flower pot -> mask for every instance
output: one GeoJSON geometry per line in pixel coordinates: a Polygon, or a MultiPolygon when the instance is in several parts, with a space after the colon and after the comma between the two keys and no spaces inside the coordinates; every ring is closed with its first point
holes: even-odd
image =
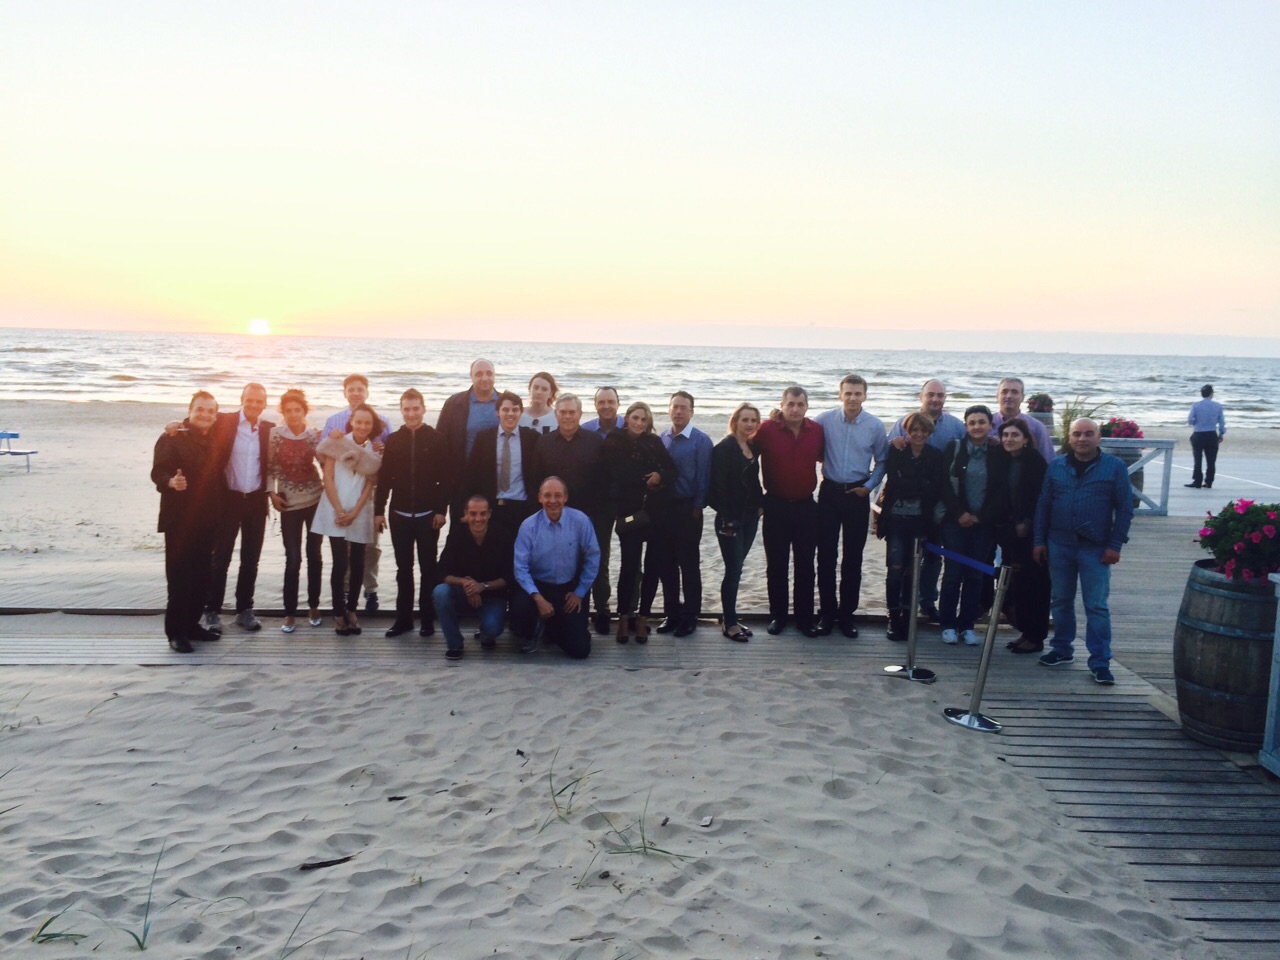
{"type": "Polygon", "coordinates": [[[1186,735],[1216,748],[1244,752],[1257,752],[1264,740],[1277,603],[1273,590],[1265,580],[1256,584],[1233,580],[1213,570],[1214,560],[1200,560],[1192,566],[1178,615],[1174,641],[1174,666],[1179,712],[1186,735]]]}

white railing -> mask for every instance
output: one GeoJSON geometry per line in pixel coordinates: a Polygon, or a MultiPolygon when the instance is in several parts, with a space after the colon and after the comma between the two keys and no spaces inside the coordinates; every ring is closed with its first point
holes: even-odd
{"type": "Polygon", "coordinates": [[[1102,450],[1118,457],[1126,463],[1134,498],[1139,501],[1135,508],[1135,515],[1167,516],[1172,466],[1172,454],[1177,441],[1139,438],[1104,438],[1101,442],[1102,450]],[[1161,457],[1161,470],[1151,472],[1159,474],[1160,486],[1157,494],[1158,501],[1145,491],[1145,479],[1149,474],[1144,468],[1161,457]]]}

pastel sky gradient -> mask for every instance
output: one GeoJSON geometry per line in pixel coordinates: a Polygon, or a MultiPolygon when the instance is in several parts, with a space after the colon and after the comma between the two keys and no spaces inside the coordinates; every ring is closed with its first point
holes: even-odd
{"type": "Polygon", "coordinates": [[[1280,339],[1280,2],[1254,2],[999,2],[407,2],[43,0],[0,3],[0,325],[237,331],[264,317],[275,332],[722,343],[758,336],[793,342],[856,337],[858,330],[939,330],[961,348],[972,331],[1045,330],[1280,339]]]}

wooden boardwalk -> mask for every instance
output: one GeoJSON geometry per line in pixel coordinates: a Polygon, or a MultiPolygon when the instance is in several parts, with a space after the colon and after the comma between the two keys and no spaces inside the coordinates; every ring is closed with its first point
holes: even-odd
{"type": "MultiPolygon", "coordinates": [[[[1190,564],[1203,555],[1194,542],[1197,518],[1170,517],[1139,520],[1114,576],[1112,594],[1116,687],[1093,685],[1082,656],[1071,666],[1049,670],[1002,650],[1009,630],[1000,631],[982,711],[1006,724],[998,736],[955,729],[955,736],[981,737],[987,749],[1048,791],[1064,822],[1089,835],[1170,902],[1174,913],[1188,922],[1225,957],[1272,958],[1280,955],[1280,787],[1250,757],[1220,753],[1185,738],[1176,720],[1171,652],[1174,623],[1190,564]]],[[[371,620],[360,640],[341,640],[328,629],[303,628],[287,638],[270,623],[260,634],[244,635],[231,628],[222,643],[202,645],[195,655],[180,658],[165,647],[157,616],[92,616],[46,613],[26,616],[0,616],[0,664],[305,665],[432,670],[445,669],[440,638],[381,638],[387,620],[371,620]]],[[[686,641],[657,636],[644,648],[601,639],[583,669],[815,669],[883,676],[884,664],[901,662],[905,649],[884,639],[878,618],[866,617],[862,639],[767,637],[761,627],[750,645],[730,644],[708,623],[686,641]]],[[[923,632],[919,661],[941,675],[937,690],[953,706],[966,707],[979,656],[975,648],[942,646],[933,630],[923,632]]],[[[469,649],[461,669],[482,669],[481,660],[514,661],[521,657],[505,638],[491,655],[469,649]]],[[[882,552],[868,548],[867,577],[880,576],[882,552]]],[[[885,678],[886,696],[904,681],[885,678]]]]}

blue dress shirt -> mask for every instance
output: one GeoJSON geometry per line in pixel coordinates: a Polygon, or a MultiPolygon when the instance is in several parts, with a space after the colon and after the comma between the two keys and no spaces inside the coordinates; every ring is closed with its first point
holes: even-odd
{"type": "Polygon", "coordinates": [[[1216,432],[1220,438],[1225,436],[1226,430],[1223,405],[1211,398],[1204,398],[1194,404],[1191,408],[1186,421],[1192,428],[1194,432],[1216,432]]]}
{"type": "Polygon", "coordinates": [[[538,592],[535,581],[558,585],[577,582],[573,592],[581,598],[585,598],[599,571],[600,553],[592,522],[584,512],[566,506],[559,521],[551,522],[542,508],[522,522],[515,542],[514,557],[514,577],[520,587],[531,596],[538,592]]]}
{"type": "Polygon", "coordinates": [[[823,427],[824,449],[822,472],[824,479],[843,484],[861,481],[863,486],[874,490],[884,477],[888,450],[888,439],[883,422],[863,409],[853,421],[847,420],[842,406],[820,413],[814,419],[823,427]]]}
{"type": "MultiPolygon", "coordinates": [[[[581,429],[598,434],[602,439],[606,438],[608,434],[611,430],[601,425],[599,418],[593,418],[590,420],[586,421],[581,424],[581,429]]],[[[624,417],[620,414],[615,415],[615,423],[612,430],[621,430],[625,429],[625,424],[624,417]]]]}
{"type": "MultiPolygon", "coordinates": [[[[331,432],[335,430],[345,432],[350,420],[352,410],[347,407],[330,416],[325,423],[322,438],[328,437],[331,432]]],[[[385,443],[392,431],[389,419],[380,413],[378,415],[383,425],[383,431],[372,439],[385,443]]]]}
{"type": "Polygon", "coordinates": [[[677,472],[677,478],[671,493],[672,498],[692,500],[694,509],[705,509],[710,488],[711,462],[714,445],[708,435],[689,424],[677,435],[670,427],[659,436],[674,461],[677,472]]]}

